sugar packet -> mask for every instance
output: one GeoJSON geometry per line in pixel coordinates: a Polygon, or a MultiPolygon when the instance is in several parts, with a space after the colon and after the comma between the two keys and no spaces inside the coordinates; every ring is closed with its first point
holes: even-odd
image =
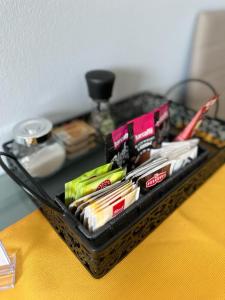
{"type": "Polygon", "coordinates": [[[118,193],[115,197],[110,199],[107,204],[103,205],[105,206],[101,206],[96,210],[94,210],[89,214],[86,225],[89,231],[93,232],[94,231],[95,231],[102,226],[115,217],[123,211],[133,203],[139,199],[140,188],[136,186],[132,189],[133,190],[127,189],[127,194],[125,190],[122,193],[118,193]]]}

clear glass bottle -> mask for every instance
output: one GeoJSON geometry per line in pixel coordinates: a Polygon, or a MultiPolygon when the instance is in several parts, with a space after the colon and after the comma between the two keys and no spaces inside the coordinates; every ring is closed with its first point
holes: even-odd
{"type": "Polygon", "coordinates": [[[86,77],[89,94],[92,100],[96,102],[96,108],[92,111],[91,116],[91,123],[98,131],[103,137],[112,131],[115,127],[113,119],[111,115],[109,99],[111,98],[113,86],[115,79],[115,75],[111,71],[101,70],[94,70],[86,73],[86,77]]]}
{"type": "Polygon", "coordinates": [[[14,138],[13,148],[13,152],[23,166],[28,172],[31,176],[41,178],[49,176],[53,174],[62,167],[65,160],[66,155],[64,147],[62,143],[52,134],[52,130],[53,126],[49,120],[42,118],[35,119],[26,120],[16,125],[13,130],[14,138]]]}
{"type": "Polygon", "coordinates": [[[111,115],[110,111],[110,107],[108,102],[98,102],[97,107],[92,111],[91,116],[91,122],[94,127],[99,130],[102,136],[106,136],[109,133],[113,131],[115,127],[114,122],[111,115]]]}

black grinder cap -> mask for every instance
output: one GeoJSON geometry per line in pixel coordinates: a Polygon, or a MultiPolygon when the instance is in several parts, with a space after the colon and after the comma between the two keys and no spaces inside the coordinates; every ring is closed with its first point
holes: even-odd
{"type": "Polygon", "coordinates": [[[89,95],[93,100],[108,101],[112,95],[113,84],[114,84],[115,79],[115,75],[113,72],[105,70],[94,70],[87,72],[85,76],[86,77],[89,95]]]}

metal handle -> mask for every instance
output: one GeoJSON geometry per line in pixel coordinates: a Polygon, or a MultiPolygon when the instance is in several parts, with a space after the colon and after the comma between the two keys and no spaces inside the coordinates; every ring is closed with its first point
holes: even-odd
{"type": "MultiPolygon", "coordinates": [[[[205,85],[206,86],[211,90],[214,96],[220,95],[219,94],[213,85],[207,81],[197,78],[187,78],[187,79],[180,81],[175,84],[168,89],[164,96],[168,99],[169,98],[169,94],[180,86],[183,85],[193,82],[198,82],[205,85]]],[[[214,116],[215,120],[216,119],[218,114],[219,108],[219,101],[217,101],[216,104],[214,116]]]]}
{"type": "Polygon", "coordinates": [[[16,157],[10,154],[4,152],[0,152],[0,165],[7,174],[30,196],[42,203],[57,211],[58,212],[62,212],[62,208],[58,203],[58,206],[55,202],[44,190],[30,175],[23,167],[18,161],[16,157]],[[3,156],[9,159],[12,159],[13,161],[28,181],[35,189],[35,190],[29,186],[20,178],[16,174],[16,173],[11,170],[10,169],[5,163],[2,158],[3,156]]]}

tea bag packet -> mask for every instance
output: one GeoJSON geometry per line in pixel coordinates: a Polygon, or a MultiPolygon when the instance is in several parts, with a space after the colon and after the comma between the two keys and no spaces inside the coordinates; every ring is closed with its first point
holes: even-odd
{"type": "Polygon", "coordinates": [[[75,217],[79,218],[81,222],[85,224],[87,216],[87,210],[86,212],[85,208],[91,205],[101,199],[106,195],[107,195],[112,192],[110,191],[108,192],[107,192],[101,195],[94,197],[83,203],[78,206],[76,211],[75,212],[75,217]]]}
{"type": "Polygon", "coordinates": [[[155,127],[154,112],[150,112],[128,122],[129,142],[129,150],[130,154],[131,168],[135,167],[141,164],[150,158],[150,154],[153,142],[155,139],[155,127]]]}
{"type": "Polygon", "coordinates": [[[161,151],[161,156],[166,157],[169,159],[173,159],[175,160],[175,164],[173,170],[173,172],[175,172],[181,168],[185,166],[197,157],[198,153],[198,149],[199,139],[193,139],[182,142],[178,142],[164,143],[161,151]]]}
{"type": "Polygon", "coordinates": [[[127,194],[126,196],[122,197],[104,208],[103,209],[98,211],[93,217],[91,221],[91,224],[89,224],[89,229],[90,231],[94,231],[96,230],[105,224],[110,220],[115,217],[123,211],[132,204],[139,199],[139,195],[140,189],[141,188],[137,187],[133,191],[127,194]]]}
{"type": "Polygon", "coordinates": [[[92,227],[96,214],[97,214],[108,207],[109,206],[114,203],[118,201],[118,200],[123,198],[127,195],[133,192],[137,187],[134,183],[131,187],[125,189],[119,193],[117,194],[113,197],[109,197],[104,203],[100,204],[93,208],[89,212],[88,222],[90,227],[90,223],[92,227]]]}
{"type": "MultiPolygon", "coordinates": [[[[181,165],[181,167],[185,165],[185,162],[181,162],[182,159],[187,159],[186,163],[189,162],[194,159],[197,155],[199,139],[194,139],[183,142],[172,142],[162,143],[162,147],[157,149],[152,149],[151,152],[151,158],[146,161],[139,166],[137,167],[126,175],[126,179],[130,179],[132,178],[134,180],[139,177],[144,173],[149,170],[165,162],[165,161],[174,159],[175,160],[180,160],[181,165]],[[179,156],[184,155],[181,157],[179,156]]],[[[177,163],[177,167],[179,165],[178,161],[177,163]]]]}
{"type": "Polygon", "coordinates": [[[163,142],[168,135],[170,126],[169,113],[169,102],[166,102],[159,107],[154,110],[155,128],[155,140],[153,144],[153,147],[160,147],[162,142],[163,142]]]}
{"type": "Polygon", "coordinates": [[[138,178],[137,183],[141,188],[142,191],[146,192],[153,188],[155,186],[163,181],[167,178],[173,173],[173,169],[175,162],[174,160],[168,160],[162,164],[145,172],[143,175],[138,178]]]}
{"type": "Polygon", "coordinates": [[[123,192],[130,188],[132,186],[132,182],[130,181],[126,181],[117,188],[115,190],[111,191],[108,193],[101,196],[98,200],[93,202],[94,203],[87,208],[89,209],[95,209],[100,206],[102,205],[118,194],[123,192]]]}
{"type": "Polygon", "coordinates": [[[88,228],[90,232],[95,231],[99,228],[105,224],[110,220],[119,214],[123,211],[133,203],[139,199],[140,188],[136,186],[133,190],[125,195],[121,196],[118,195],[114,202],[113,199],[109,204],[101,208],[90,216],[88,220],[88,228]]]}
{"type": "MultiPolygon", "coordinates": [[[[182,168],[193,160],[197,157],[198,149],[198,139],[181,143],[177,142],[173,143],[168,143],[165,147],[165,144],[162,148],[154,150],[152,156],[157,155],[158,158],[148,161],[137,169],[135,173],[132,177],[132,179],[138,178],[137,183],[141,186],[142,190],[146,191],[164,180],[175,172],[182,168]]],[[[129,178],[129,173],[127,177],[129,178]]]]}
{"type": "Polygon", "coordinates": [[[76,183],[75,195],[75,199],[78,199],[93,192],[104,188],[112,184],[121,180],[125,177],[126,173],[126,169],[118,168],[102,175],[89,179],[76,183]]]}
{"type": "Polygon", "coordinates": [[[119,197],[125,196],[125,195],[133,190],[134,186],[131,181],[129,182],[128,182],[122,187],[117,189],[113,192],[106,195],[107,196],[102,197],[96,201],[95,201],[86,207],[84,211],[84,223],[86,224],[87,219],[88,219],[94,214],[101,209],[106,206],[110,203],[115,201],[119,197]]]}
{"type": "Polygon", "coordinates": [[[107,135],[105,144],[106,146],[106,158],[107,162],[112,162],[114,166],[119,167],[126,166],[128,162],[129,158],[128,141],[128,129],[126,124],[116,129],[111,133],[107,135]]]}
{"type": "Polygon", "coordinates": [[[130,179],[134,180],[139,177],[144,173],[149,170],[167,161],[169,159],[160,157],[156,159],[150,159],[144,163],[127,174],[126,178],[127,180],[130,179]]]}
{"type": "Polygon", "coordinates": [[[186,146],[190,149],[196,146],[198,146],[199,142],[199,139],[197,138],[192,138],[194,139],[190,139],[183,141],[163,142],[162,144],[162,148],[169,147],[175,147],[175,148],[177,147],[186,146]]]}
{"type": "Polygon", "coordinates": [[[117,197],[118,194],[128,190],[132,185],[132,183],[130,180],[129,182],[125,181],[126,182],[121,183],[117,188],[97,198],[92,201],[89,201],[88,205],[85,205],[83,210],[81,214],[80,215],[80,219],[84,222],[85,226],[87,221],[89,217],[89,216],[93,210],[97,209],[99,206],[103,205],[108,201],[109,201],[114,198],[117,197]]]}
{"type": "Polygon", "coordinates": [[[85,203],[91,199],[97,198],[98,197],[116,188],[120,183],[121,182],[117,182],[113,184],[108,186],[103,189],[98,190],[90,194],[84,196],[76,200],[75,200],[69,204],[69,209],[72,211],[75,207],[75,209],[82,204],[85,203]]]}
{"type": "Polygon", "coordinates": [[[174,157],[176,157],[173,168],[173,173],[184,167],[197,157],[198,153],[198,147],[197,145],[190,149],[185,148],[184,147],[182,152],[182,149],[175,151],[170,155],[171,159],[174,157]]]}
{"type": "Polygon", "coordinates": [[[196,145],[192,145],[192,147],[188,147],[191,145],[186,145],[184,144],[179,146],[177,145],[176,147],[172,146],[173,147],[170,146],[164,147],[164,151],[162,151],[161,155],[169,160],[174,160],[173,173],[177,171],[185,166],[197,157],[198,151],[198,146],[196,145]]]}
{"type": "Polygon", "coordinates": [[[198,150],[199,139],[192,139],[182,142],[164,142],[162,143],[162,147],[157,149],[152,149],[151,159],[153,160],[158,158],[161,157],[166,157],[170,159],[174,158],[175,159],[180,155],[196,147],[198,150]]]}
{"type": "Polygon", "coordinates": [[[74,200],[75,200],[76,192],[76,187],[77,183],[97,176],[102,175],[112,170],[112,163],[108,163],[108,164],[103,165],[96,168],[92,170],[86,172],[80,176],[65,184],[65,204],[68,205],[74,200]]]}
{"type": "Polygon", "coordinates": [[[104,196],[114,192],[116,190],[123,186],[127,182],[123,181],[124,182],[119,181],[112,185],[100,190],[83,197],[73,202],[69,207],[70,210],[75,213],[75,216],[81,219],[83,219],[83,211],[85,207],[93,203],[99,199],[101,198],[101,200],[104,196]]]}

